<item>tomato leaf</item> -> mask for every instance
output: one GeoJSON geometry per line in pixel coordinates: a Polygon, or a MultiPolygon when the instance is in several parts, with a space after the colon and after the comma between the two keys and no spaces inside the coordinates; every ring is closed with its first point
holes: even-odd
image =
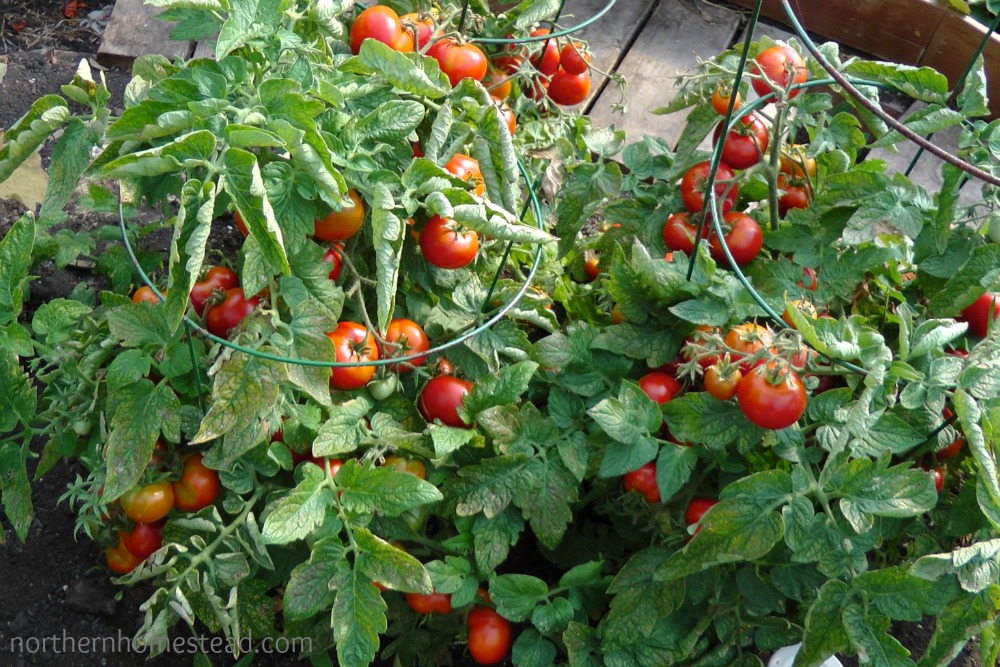
{"type": "Polygon", "coordinates": [[[989,626],[995,624],[996,615],[1000,610],[1000,586],[994,583],[975,596],[961,598],[948,605],[935,619],[935,630],[928,647],[918,663],[919,667],[943,667],[952,663],[969,640],[976,636],[989,626]]]}
{"type": "Polygon", "coordinates": [[[764,431],[748,423],[738,405],[731,401],[718,401],[705,392],[691,392],[675,398],[660,407],[671,434],[679,441],[684,442],[702,443],[713,448],[720,448],[737,441],[745,443],[759,441],[764,431]]]}
{"type": "MultiPolygon", "coordinates": [[[[92,308],[78,301],[69,299],[54,299],[40,305],[32,317],[31,327],[36,335],[43,336],[46,343],[50,345],[63,342],[69,339],[81,320],[92,313],[92,308]]],[[[112,322],[112,316],[109,312],[108,321],[115,336],[116,328],[112,322]]],[[[167,337],[155,337],[156,342],[166,342],[167,337]]],[[[120,336],[127,345],[128,340],[120,336]]],[[[154,322],[156,317],[150,317],[154,322]]]]}
{"type": "Polygon", "coordinates": [[[377,326],[379,331],[385,331],[395,311],[397,289],[399,278],[400,261],[405,233],[405,225],[395,214],[382,208],[374,207],[371,213],[372,235],[376,259],[377,293],[377,326]]]}
{"type": "Polygon", "coordinates": [[[502,367],[497,374],[479,378],[473,385],[472,389],[464,399],[458,414],[468,423],[473,423],[477,417],[479,413],[491,407],[515,403],[527,388],[539,365],[532,361],[522,361],[508,366],[502,367]]]}
{"type": "Polygon", "coordinates": [[[208,442],[252,421],[259,421],[258,407],[262,405],[273,405],[277,400],[281,382],[284,378],[284,365],[255,356],[243,354],[223,355],[209,373],[214,376],[211,407],[203,419],[197,434],[191,440],[192,444],[208,442]]]}
{"type": "Polygon", "coordinates": [[[214,215],[215,195],[214,183],[203,183],[195,178],[185,182],[180,195],[180,203],[171,241],[170,251],[169,280],[166,303],[164,307],[166,320],[171,331],[175,331],[181,322],[189,301],[189,295],[201,271],[214,215]]]}
{"type": "Polygon", "coordinates": [[[379,646],[379,635],[387,630],[386,606],[379,591],[368,577],[342,560],[337,565],[337,572],[333,584],[337,592],[332,613],[332,625],[337,646],[337,659],[342,667],[362,667],[370,664],[374,659],[379,646]]]}
{"type": "Polygon", "coordinates": [[[526,479],[518,486],[514,488],[513,497],[514,503],[522,509],[522,514],[529,522],[534,533],[545,547],[553,549],[558,546],[568,525],[573,519],[572,504],[579,498],[579,486],[572,474],[555,459],[546,461],[531,459],[525,467],[526,479]]]}
{"type": "MultiPolygon", "coordinates": [[[[533,628],[527,628],[519,634],[512,648],[511,656],[513,663],[519,667],[547,667],[553,664],[557,656],[557,650],[554,644],[533,628]]],[[[569,605],[565,598],[556,598],[552,603],[539,608],[564,610],[565,605],[569,605]]],[[[558,627],[561,633],[565,627],[565,623],[553,624],[542,620],[542,625],[549,627],[558,627]]],[[[549,618],[552,612],[545,612],[543,619],[549,618]]],[[[572,608],[570,604],[570,618],[572,617],[572,608]]]]}
{"type": "Polygon", "coordinates": [[[824,583],[817,596],[810,606],[806,615],[805,632],[802,639],[803,645],[795,662],[805,665],[817,666],[833,655],[848,648],[850,639],[844,627],[843,618],[844,611],[851,598],[846,583],[833,579],[824,583]]]}
{"type": "Polygon", "coordinates": [[[303,464],[304,477],[292,491],[278,502],[267,516],[262,532],[263,541],[268,544],[284,544],[307,537],[314,529],[322,523],[328,513],[333,511],[334,494],[328,483],[328,473],[313,464],[303,464]]]}
{"type": "Polygon", "coordinates": [[[605,350],[616,355],[622,355],[635,359],[645,360],[650,367],[656,367],[673,359],[679,349],[684,336],[681,327],[663,327],[661,323],[651,321],[640,324],[625,323],[609,326],[596,336],[592,344],[594,348],[605,350]]]}
{"type": "Polygon", "coordinates": [[[880,613],[895,619],[919,622],[926,615],[936,615],[959,593],[953,579],[932,581],[904,572],[897,566],[861,573],[852,583],[853,587],[865,591],[868,600],[880,613]]]}
{"type": "Polygon", "coordinates": [[[465,446],[477,441],[481,445],[483,440],[481,436],[474,431],[462,428],[457,428],[435,424],[430,424],[427,429],[434,447],[434,456],[441,460],[465,446]]]}
{"type": "Polygon", "coordinates": [[[478,464],[460,468],[448,489],[448,497],[456,501],[456,511],[459,516],[472,516],[481,512],[488,518],[496,517],[510,504],[513,497],[514,490],[528,482],[527,462],[530,458],[523,454],[513,454],[483,460],[478,464]]]}
{"type": "Polygon", "coordinates": [[[484,513],[476,516],[472,526],[473,548],[477,567],[483,575],[491,574],[499,565],[505,561],[512,546],[517,543],[519,537],[524,528],[524,521],[513,509],[509,508],[492,517],[487,517],[484,513]]]}
{"type": "Polygon", "coordinates": [[[357,58],[351,59],[341,66],[342,70],[360,74],[378,73],[397,88],[403,91],[431,99],[439,99],[451,92],[450,82],[435,59],[413,53],[399,53],[379,41],[372,39],[363,41],[357,58]]]}
{"type": "Polygon", "coordinates": [[[28,111],[7,131],[3,135],[3,142],[0,142],[0,182],[4,181],[56,130],[62,126],[70,118],[70,111],[61,97],[56,95],[47,95],[36,100],[28,111]]]}
{"type": "Polygon", "coordinates": [[[536,606],[545,600],[549,590],[545,582],[537,577],[521,574],[506,574],[496,576],[490,581],[489,590],[490,597],[496,605],[496,611],[506,619],[516,622],[521,622],[527,620],[536,606]]]}
{"type": "Polygon", "coordinates": [[[368,576],[371,581],[381,583],[394,590],[428,594],[434,592],[429,573],[418,560],[401,549],[393,546],[364,527],[353,528],[353,534],[359,550],[355,566],[360,572],[368,576]]]}
{"type": "Polygon", "coordinates": [[[698,461],[698,456],[694,447],[689,447],[671,444],[667,444],[661,447],[656,462],[656,481],[662,502],[666,502],[676,494],[688,481],[694,466],[698,461]]]}
{"type": "Polygon", "coordinates": [[[997,278],[1000,264],[1000,244],[986,244],[973,249],[967,260],[947,281],[941,291],[930,295],[927,307],[936,315],[942,317],[955,317],[988,290],[985,287],[997,278]]]}
{"type": "MultiPolygon", "coordinates": [[[[237,209],[266,262],[266,267],[270,273],[290,274],[290,267],[283,245],[283,235],[275,217],[274,211],[266,194],[259,166],[255,155],[243,149],[227,148],[222,157],[227,170],[223,182],[226,191],[234,201],[237,209]]],[[[244,272],[244,283],[253,282],[245,280],[248,274],[244,272]]]]}
{"type": "Polygon", "coordinates": [[[19,540],[23,542],[27,536],[32,516],[31,491],[27,474],[25,457],[27,450],[12,442],[5,442],[0,447],[0,497],[5,514],[19,540]]]}
{"type": "MultiPolygon", "coordinates": [[[[981,408],[974,398],[961,389],[956,389],[953,398],[956,413],[974,459],[978,473],[976,482],[977,494],[980,509],[996,530],[1000,530],[1000,481],[998,481],[998,466],[995,451],[989,446],[984,430],[980,423],[983,417],[981,408]]],[[[996,427],[990,422],[986,422],[991,430],[996,427]]]]}
{"type": "Polygon", "coordinates": [[[602,625],[606,646],[614,648],[625,646],[651,634],[659,621],[677,610],[683,602],[685,594],[684,583],[660,581],[654,575],[670,556],[670,551],[658,546],[645,548],[631,556],[612,581],[607,592],[614,596],[602,625]]]}
{"type": "Polygon", "coordinates": [[[27,272],[31,264],[36,232],[35,220],[31,213],[24,213],[11,227],[0,241],[0,325],[16,322],[23,307],[24,290],[27,283],[27,272]]]}
{"type": "Polygon", "coordinates": [[[656,404],[645,395],[641,388],[631,382],[623,381],[618,398],[606,398],[591,408],[587,412],[608,436],[618,444],[607,447],[601,466],[601,475],[607,477],[620,475],[642,466],[656,456],[657,444],[650,432],[657,431],[662,421],[662,416],[656,404]]]}
{"type": "Polygon", "coordinates": [[[0,348],[0,433],[6,433],[12,431],[19,422],[26,425],[30,424],[34,418],[37,406],[37,397],[35,388],[29,376],[22,368],[13,352],[4,348],[0,348]]]}
{"type": "Polygon", "coordinates": [[[414,475],[382,467],[369,469],[362,466],[355,460],[349,458],[337,474],[337,485],[344,488],[341,503],[351,512],[375,512],[388,516],[397,516],[408,510],[442,500],[442,494],[434,485],[414,475]]]}
{"type": "MultiPolygon", "coordinates": [[[[220,60],[235,50],[258,38],[272,35],[277,28],[283,14],[280,10],[283,0],[239,0],[230,7],[224,8],[230,10],[227,19],[220,29],[214,49],[216,58],[220,60]]],[[[180,8],[213,9],[211,0],[194,0],[195,7],[185,7],[181,4],[180,8]]],[[[177,8],[179,6],[172,3],[168,6],[177,8]]],[[[157,0],[162,3],[167,0],[157,0]]]]}
{"type": "Polygon", "coordinates": [[[322,424],[312,445],[312,455],[319,457],[334,457],[354,451],[369,435],[363,418],[374,405],[371,399],[362,394],[350,400],[332,406],[329,417],[322,424]]]}
{"type": "Polygon", "coordinates": [[[55,221],[74,193],[81,177],[90,161],[91,149],[101,143],[104,127],[107,123],[106,114],[99,114],[87,123],[76,117],[70,118],[64,128],[64,132],[55,145],[47,172],[49,176],[48,184],[39,214],[39,223],[43,225],[55,221]]]}

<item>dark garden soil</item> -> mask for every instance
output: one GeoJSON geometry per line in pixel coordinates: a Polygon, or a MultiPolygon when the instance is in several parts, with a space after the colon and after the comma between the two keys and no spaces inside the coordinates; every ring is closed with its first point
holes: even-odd
{"type": "MultiPolygon", "coordinates": [[[[0,544],[0,660],[1,666],[44,665],[55,667],[91,666],[124,667],[143,663],[145,655],[83,647],[86,638],[131,638],[139,626],[142,615],[138,608],[151,595],[152,587],[119,588],[112,583],[99,547],[84,536],[74,541],[74,512],[56,501],[83,468],[78,463],[62,463],[32,486],[35,515],[26,543],[21,544],[4,523],[7,541],[0,544]],[[63,641],[64,636],[79,642],[75,652],[63,641]]],[[[63,14],[64,0],[6,0],[0,3],[0,61],[8,64],[8,72],[0,87],[0,128],[8,128],[40,95],[59,92],[59,87],[70,81],[81,57],[96,52],[100,36],[63,14]]],[[[106,283],[83,267],[58,270],[49,262],[36,271],[39,277],[31,283],[27,317],[43,302],[65,295],[78,283],[84,280],[99,290],[106,283]]],[[[923,623],[898,625],[893,633],[918,656],[929,640],[934,620],[923,623]]],[[[117,223],[117,216],[93,213],[71,204],[65,225],[76,231],[117,223]]],[[[13,201],[0,200],[0,237],[25,210],[13,201]]],[[[121,95],[130,73],[114,69],[104,72],[116,106],[121,104],[121,95]]],[[[231,224],[218,228],[215,247],[235,247],[238,242],[231,224]]],[[[258,654],[253,665],[281,665],[302,664],[292,655],[276,657],[258,654]]],[[[157,666],[192,664],[188,655],[166,654],[145,664],[157,666]]],[[[953,664],[963,667],[981,667],[966,651],[953,664]]],[[[233,664],[233,658],[218,651],[210,655],[214,665],[233,664]]],[[[82,14],[114,4],[92,0],[82,14]]],[[[42,151],[44,163],[50,147],[42,151]]]]}

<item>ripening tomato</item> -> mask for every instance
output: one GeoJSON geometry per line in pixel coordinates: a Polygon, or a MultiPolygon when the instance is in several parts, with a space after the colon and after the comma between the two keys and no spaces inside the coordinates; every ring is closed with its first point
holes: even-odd
{"type": "Polygon", "coordinates": [[[933,480],[936,491],[939,493],[943,490],[945,473],[944,469],[940,468],[936,468],[930,472],[933,480]]]}
{"type": "Polygon", "coordinates": [[[114,546],[106,548],[105,553],[106,561],[109,568],[117,574],[127,574],[140,565],[143,559],[133,554],[125,547],[123,535],[120,534],[117,542],[114,546]]]}
{"type": "Polygon", "coordinates": [[[494,99],[503,100],[507,99],[512,91],[513,85],[509,75],[497,69],[490,67],[482,81],[483,85],[494,99]]]}
{"type": "MultiPolygon", "coordinates": [[[[543,75],[549,77],[555,74],[559,67],[561,55],[557,39],[548,39],[531,43],[535,48],[539,49],[538,53],[531,58],[532,65],[543,75]]],[[[540,28],[529,33],[533,37],[538,37],[545,36],[550,34],[550,30],[545,28],[540,28]]]]}
{"type": "Polygon", "coordinates": [[[205,466],[201,454],[192,454],[184,459],[182,471],[180,479],[173,483],[175,506],[182,511],[196,512],[214,503],[219,493],[221,484],[218,472],[205,466]]]}
{"type": "Polygon", "coordinates": [[[494,59],[493,64],[498,71],[508,75],[513,75],[517,73],[524,64],[523,56],[506,53],[494,59]]]}
{"type": "Polygon", "coordinates": [[[122,541],[126,549],[133,555],[141,560],[145,559],[162,547],[163,541],[162,531],[166,520],[162,519],[152,523],[136,523],[130,532],[122,534],[122,541]]]}
{"type": "MultiPolygon", "coordinates": [[[[388,357],[403,356],[426,351],[429,347],[429,342],[426,334],[420,325],[410,319],[391,319],[384,338],[388,344],[384,356],[388,357]]],[[[411,371],[413,367],[422,365],[426,358],[422,356],[408,362],[394,365],[393,369],[403,373],[411,371]]]]}
{"type": "Polygon", "coordinates": [[[803,267],[803,280],[796,284],[799,286],[810,291],[816,291],[818,284],[818,280],[816,271],[809,267],[803,267]]]}
{"type": "Polygon", "coordinates": [[[246,298],[241,287],[226,290],[224,299],[220,302],[206,308],[204,315],[205,324],[208,331],[217,337],[224,338],[228,336],[231,330],[235,327],[260,304],[260,300],[257,296],[246,298]]]}
{"type": "Polygon", "coordinates": [[[600,261],[598,257],[590,257],[585,260],[584,269],[588,279],[588,282],[594,282],[598,278],[600,273],[599,262],[600,261]]]}
{"type": "Polygon", "coordinates": [[[590,53],[586,52],[582,43],[575,41],[571,41],[564,46],[561,51],[559,63],[562,69],[572,75],[577,75],[586,73],[589,69],[589,65],[591,58],[590,53]]]}
{"type": "Polygon", "coordinates": [[[364,203],[357,191],[349,189],[347,193],[354,205],[338,211],[332,211],[323,218],[314,220],[314,236],[320,239],[333,242],[347,240],[360,230],[365,216],[365,208],[364,203]]]}
{"type": "MultiPolygon", "coordinates": [[[[743,267],[750,263],[759,253],[763,244],[763,234],[759,225],[754,219],[742,212],[732,211],[724,214],[723,219],[729,226],[729,231],[723,236],[726,246],[737,266],[743,267]]],[[[725,254],[718,235],[711,233],[709,239],[710,247],[712,256],[718,263],[729,266],[729,261],[725,254]]]]}
{"type": "Polygon", "coordinates": [[[308,457],[309,461],[321,469],[326,469],[331,478],[335,478],[337,474],[343,465],[343,461],[339,459],[322,457],[308,457]]]}
{"type": "Polygon", "coordinates": [[[796,423],[805,411],[807,396],[805,388],[796,372],[788,367],[777,369],[773,362],[759,367],[742,379],[738,389],[737,396],[739,407],[750,422],[762,428],[776,430],[786,428],[796,423]]]}
{"type": "Polygon", "coordinates": [[[623,485],[626,492],[637,491],[643,495],[649,504],[655,504],[661,502],[661,496],[656,481],[656,466],[654,462],[649,462],[636,470],[626,473],[623,478],[623,485]]]}
{"type": "Polygon", "coordinates": [[[391,455],[386,457],[383,463],[383,467],[393,468],[400,472],[412,474],[422,479],[426,479],[426,468],[422,461],[414,459],[407,459],[399,456],[391,455]]]}
{"type": "Polygon", "coordinates": [[[970,332],[979,337],[986,337],[991,327],[991,322],[995,322],[1000,315],[1000,294],[987,292],[978,298],[973,304],[962,310],[959,319],[968,323],[970,332]]]}
{"type": "Polygon", "coordinates": [[[487,607],[475,607],[470,611],[467,621],[467,625],[469,629],[469,652],[475,662],[482,665],[492,665],[501,662],[509,651],[511,644],[510,623],[493,610],[487,607]]]}
{"type": "Polygon", "coordinates": [[[422,17],[417,13],[408,13],[403,15],[399,18],[403,31],[410,34],[411,38],[416,37],[415,42],[416,49],[421,50],[428,44],[433,35],[435,25],[431,17],[422,17]]]}
{"type": "MultiPolygon", "coordinates": [[[[363,325],[348,321],[341,321],[333,332],[327,334],[335,347],[335,361],[340,363],[373,361],[379,359],[379,354],[374,337],[363,325]]],[[[331,367],[330,386],[342,390],[354,390],[365,386],[374,376],[376,369],[374,365],[331,367]]]]}
{"type": "Polygon", "coordinates": [[[436,267],[444,269],[455,269],[465,267],[475,259],[479,246],[477,233],[471,230],[461,233],[453,228],[455,224],[451,219],[438,216],[433,216],[424,226],[420,233],[419,244],[422,253],[429,263],[436,267]]]}
{"type": "Polygon", "coordinates": [[[640,378],[638,382],[639,385],[648,397],[659,405],[661,405],[669,401],[679,393],[681,389],[680,383],[672,376],[666,373],[657,371],[653,371],[640,378]]]}
{"type": "MultiPolygon", "coordinates": [[[[751,113],[737,121],[732,129],[727,132],[724,140],[721,159],[725,164],[734,169],[745,169],[757,164],[767,150],[769,141],[769,131],[762,118],[757,114],[751,113]]],[[[713,137],[713,147],[719,143],[723,128],[723,124],[721,121],[716,127],[713,137]]]]}
{"type": "MultiPolygon", "coordinates": [[[[786,89],[790,84],[799,84],[805,82],[807,78],[807,72],[804,62],[799,54],[787,45],[776,45],[764,50],[757,55],[752,64],[750,70],[752,74],[756,75],[752,80],[752,85],[756,93],[761,96],[767,95],[773,91],[786,89]],[[767,81],[762,77],[766,75],[767,81]]],[[[801,89],[794,89],[789,92],[788,97],[793,98],[799,94],[801,89]]]]}
{"type": "Polygon", "coordinates": [[[517,128],[517,121],[515,113],[505,102],[497,101],[496,105],[500,113],[504,120],[509,132],[512,137],[515,133],[517,128]]]}
{"type": "MultiPolygon", "coordinates": [[[[680,186],[683,204],[689,212],[696,213],[703,211],[705,203],[705,185],[708,179],[710,164],[707,160],[693,166],[684,174],[680,186]]],[[[719,204],[722,213],[729,212],[735,204],[738,196],[738,188],[735,183],[730,182],[735,176],[733,171],[727,164],[721,163],[715,173],[714,191],[717,198],[725,197],[719,204]]]]}
{"type": "Polygon", "coordinates": [[[436,373],[439,375],[452,375],[454,372],[454,367],[452,363],[446,358],[442,357],[438,362],[436,366],[436,373]]]}
{"type": "Polygon", "coordinates": [[[781,172],[792,176],[798,179],[803,179],[807,176],[812,179],[816,174],[816,159],[807,156],[807,146],[799,144],[790,144],[782,148],[779,158],[780,170],[781,172]]]}
{"type": "Polygon", "coordinates": [[[573,106],[579,104],[585,100],[590,92],[591,82],[588,72],[574,75],[560,68],[552,77],[548,85],[547,92],[550,99],[561,106],[573,106]]]}
{"type": "MultiPolygon", "coordinates": [[[[725,90],[723,86],[719,86],[713,93],[711,100],[712,108],[720,115],[726,115],[732,94],[732,89],[725,90]]],[[[736,98],[733,104],[733,114],[739,109],[742,103],[741,94],[737,91],[735,96],[736,98]]]]}
{"type": "Polygon", "coordinates": [[[703,497],[697,497],[692,499],[685,511],[685,521],[689,526],[699,523],[704,515],[710,508],[719,502],[715,499],[703,497]]]}
{"type": "MultiPolygon", "coordinates": [[[[752,356],[762,349],[771,347],[773,340],[770,330],[754,323],[744,323],[735,326],[727,333],[724,339],[724,344],[728,347],[731,360],[735,363],[752,356]]],[[[737,365],[745,377],[757,363],[747,361],[737,365]]]]}
{"type": "Polygon", "coordinates": [[[155,294],[149,286],[143,285],[136,290],[132,297],[132,303],[147,303],[155,305],[161,302],[160,300],[155,294]]]}
{"type": "Polygon", "coordinates": [[[464,398],[472,389],[474,383],[449,375],[438,375],[427,382],[422,391],[418,401],[420,412],[428,422],[432,422],[436,419],[448,426],[459,428],[470,428],[458,414],[458,409],[462,404],[464,398]]]}
{"type": "Polygon", "coordinates": [[[380,5],[376,5],[363,10],[355,20],[350,31],[350,43],[352,51],[356,56],[359,52],[364,39],[372,38],[393,48],[400,40],[403,31],[398,14],[391,8],[380,5]]]}
{"type": "Polygon", "coordinates": [[[779,215],[783,217],[792,209],[804,209],[808,207],[809,203],[809,198],[808,187],[803,181],[795,179],[784,173],[779,173],[776,182],[776,186],[782,193],[778,199],[778,203],[779,215]]]}
{"type": "Polygon", "coordinates": [[[938,460],[946,460],[952,458],[958,454],[964,444],[964,438],[959,436],[945,447],[935,452],[935,455],[938,460]]]}
{"type": "Polygon", "coordinates": [[[689,255],[693,254],[695,249],[694,240],[697,235],[697,226],[691,223],[687,212],[679,212],[669,215],[662,231],[664,242],[669,249],[683,252],[689,255]]]}
{"type": "Polygon", "coordinates": [[[329,279],[335,282],[339,279],[342,269],[342,258],[338,248],[328,248],[321,259],[325,263],[329,263],[332,267],[328,275],[329,279]]]}
{"type": "Polygon", "coordinates": [[[408,604],[413,611],[420,614],[435,614],[433,613],[446,614],[451,613],[452,609],[451,604],[451,594],[439,593],[424,594],[414,593],[406,593],[406,599],[408,604]]]}
{"type": "Polygon", "coordinates": [[[445,170],[462,180],[474,184],[473,192],[478,196],[483,196],[485,189],[485,184],[482,172],[478,161],[470,156],[459,153],[454,155],[444,166],[445,170]]]}
{"type": "Polygon", "coordinates": [[[189,295],[191,305],[199,316],[203,316],[207,300],[218,290],[225,291],[238,287],[239,283],[237,275],[230,269],[226,267],[210,267],[202,281],[195,283],[189,295]]]}
{"type": "Polygon", "coordinates": [[[484,53],[476,46],[470,43],[460,44],[449,38],[444,38],[435,45],[434,56],[453,87],[457,86],[464,78],[471,78],[477,81],[482,81],[487,72],[488,61],[484,53]]]}
{"type": "Polygon", "coordinates": [[[165,517],[175,503],[174,490],[170,482],[164,480],[140,487],[134,487],[120,497],[119,502],[127,517],[137,523],[153,523],[165,517]]]}
{"type": "Polygon", "coordinates": [[[706,390],[712,397],[722,401],[728,400],[735,396],[742,377],[741,371],[737,368],[731,367],[724,369],[720,364],[716,363],[706,369],[703,381],[706,390]]]}

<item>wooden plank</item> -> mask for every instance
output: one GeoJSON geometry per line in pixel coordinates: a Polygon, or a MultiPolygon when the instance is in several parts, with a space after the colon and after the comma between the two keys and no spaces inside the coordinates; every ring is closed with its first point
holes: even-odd
{"type": "Polygon", "coordinates": [[[625,131],[630,140],[637,140],[644,134],[658,136],[673,144],[679,136],[685,121],[685,114],[653,115],[649,110],[667,105],[672,98],[674,78],[696,66],[699,57],[708,58],[727,48],[734,41],[739,25],[739,14],[728,9],[702,2],[662,1],[617,69],[628,79],[629,110],[623,115],[614,112],[612,105],[619,100],[617,91],[605,90],[592,106],[590,113],[593,123],[598,126],[614,124],[625,131]]]}
{"type": "Polygon", "coordinates": [[[153,18],[163,10],[145,5],[142,0],[117,0],[97,54],[98,61],[103,65],[129,66],[139,56],[149,54],[159,54],[172,59],[187,59],[193,51],[193,43],[189,41],[173,41],[169,39],[169,34],[173,28],[173,24],[153,18]]]}
{"type": "MultiPolygon", "coordinates": [[[[980,23],[957,12],[949,11],[939,25],[932,37],[923,56],[916,64],[931,67],[946,75],[953,89],[957,85],[961,76],[987,31],[980,23]]],[[[994,117],[1000,115],[1000,38],[995,33],[988,42],[983,52],[990,106],[994,117]]]]}
{"type": "MultiPolygon", "coordinates": [[[[944,4],[928,0],[791,0],[790,4],[801,24],[810,32],[873,55],[879,58],[896,62],[914,64],[919,60],[943,18],[951,13],[944,4]]],[[[762,15],[788,25],[788,20],[780,0],[763,0],[762,15]]],[[[755,0],[728,0],[733,4],[752,9],[755,4],[755,0]]]]}
{"type": "Polygon", "coordinates": [[[210,40],[203,39],[197,42],[193,51],[192,58],[197,59],[203,58],[214,59],[215,55],[214,48],[215,40],[214,38],[210,40]]]}

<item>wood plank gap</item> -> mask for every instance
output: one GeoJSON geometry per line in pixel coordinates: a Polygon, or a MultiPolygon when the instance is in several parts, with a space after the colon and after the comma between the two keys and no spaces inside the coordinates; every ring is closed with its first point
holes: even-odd
{"type": "MultiPolygon", "coordinates": [[[[619,68],[631,49],[638,40],[642,32],[641,26],[646,26],[659,7],[661,0],[654,0],[649,6],[639,22],[640,29],[633,31],[626,42],[622,46],[617,57],[608,71],[608,74],[612,74],[617,73],[619,68]]],[[[604,93],[612,81],[610,76],[605,76],[597,89],[588,101],[583,111],[584,115],[589,115],[592,109],[599,99],[604,93]]]]}

